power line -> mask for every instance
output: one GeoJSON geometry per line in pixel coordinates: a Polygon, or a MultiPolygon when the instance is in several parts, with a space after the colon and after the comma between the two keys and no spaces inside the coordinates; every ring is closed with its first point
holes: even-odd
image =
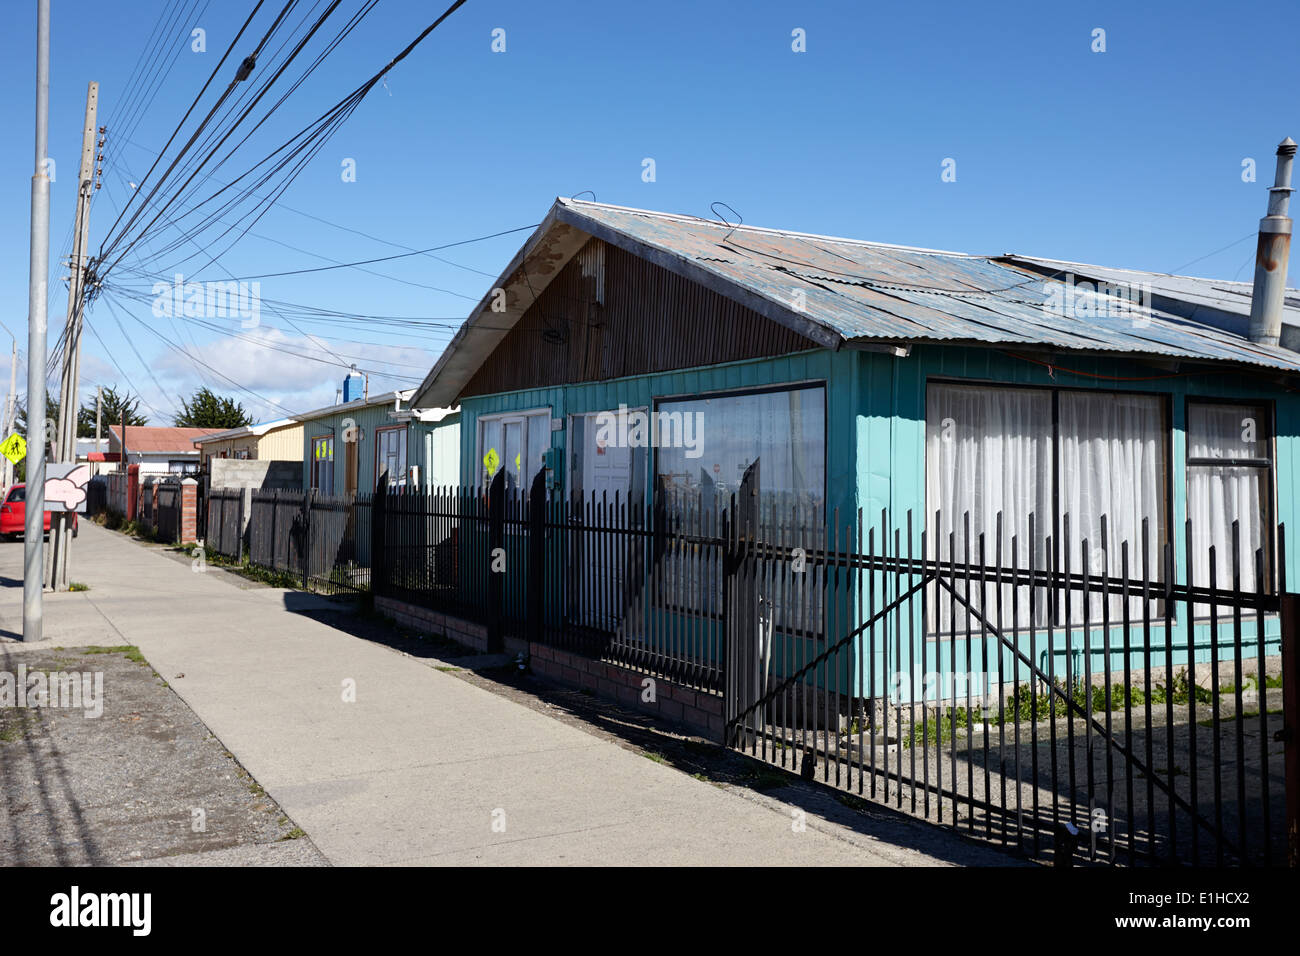
{"type": "MultiPolygon", "coordinates": [[[[104,300],[124,339],[143,369],[163,395],[168,394],[154,374],[151,365],[145,361],[136,347],[133,340],[126,332],[125,328],[110,301],[104,300]]],[[[179,412],[181,407],[179,396],[173,394],[173,407],[179,412]]]]}
{"type": "Polygon", "coordinates": [[[291,415],[295,413],[278,403],[243,385],[218,370],[212,366],[172,343],[146,322],[128,312],[128,316],[162,341],[167,347],[180,354],[192,363],[199,365],[230,384],[252,396],[264,405],[278,409],[286,414],[291,415]]]}
{"type": "Polygon", "coordinates": [[[390,261],[492,239],[528,230],[536,229],[540,223],[518,227],[487,235],[390,256],[337,264],[333,265],[265,274],[234,277],[238,281],[243,281],[314,273],[390,261]]]}
{"type": "MultiPolygon", "coordinates": [[[[182,195],[202,169],[217,153],[258,105],[289,66],[299,55],[339,4],[341,0],[334,0],[318,18],[269,79],[264,82],[252,101],[229,126],[220,139],[199,161],[186,178],[164,203],[151,221],[145,225],[141,235],[146,234],[173,203],[182,195]]],[[[265,174],[260,182],[264,183],[286,167],[289,159],[309,146],[308,159],[323,145],[331,128],[347,116],[356,106],[344,104],[307,127],[235,180],[241,179],[307,134],[305,138],[271,169],[265,174]]],[[[335,38],[280,99],[213,168],[220,168],[283,103],[288,97],[320,64],[335,47],[373,7],[377,0],[372,1],[349,21],[335,38]]],[[[256,57],[291,7],[291,3],[285,8],[253,55],[245,60],[226,91],[175,158],[163,177],[164,182],[236,86],[249,75],[256,57]]],[[[305,158],[279,188],[281,193],[301,170],[305,158]]],[[[130,248],[129,244],[106,269],[111,269],[130,248]]],[[[222,189],[198,205],[201,207],[226,190],[222,189]]],[[[190,233],[191,237],[206,226],[202,223],[190,233]]],[[[245,196],[241,195],[232,202],[241,202],[245,196]]],[[[155,186],[152,195],[158,191],[159,186],[155,186]]]]}
{"type": "MultiPolygon", "coordinates": [[[[276,238],[249,230],[248,234],[254,237],[318,259],[322,259],[339,267],[356,267],[361,272],[398,283],[442,293],[475,302],[481,297],[469,295],[429,284],[414,281],[364,268],[354,264],[342,262],[331,257],[302,248],[276,238]]],[[[147,263],[160,257],[163,252],[155,252],[145,259],[138,259],[142,267],[147,263]]],[[[195,245],[200,255],[205,250],[190,237],[181,236],[181,239],[195,245]]],[[[172,272],[194,255],[170,265],[165,271],[172,272]]],[[[200,268],[199,272],[208,265],[219,265],[219,255],[200,268]]],[[[215,221],[226,225],[225,221],[211,217],[215,221]]],[[[422,251],[416,250],[410,254],[415,254],[422,251]]]]}
{"type": "MultiPolygon", "coordinates": [[[[438,256],[433,255],[425,251],[354,228],[346,226],[334,221],[279,202],[277,208],[348,233],[354,234],[378,243],[419,254],[459,269],[485,277],[495,279],[495,274],[478,269],[438,256]]],[[[140,144],[128,140],[128,144],[154,156],[153,152],[140,144]]],[[[231,184],[221,182],[210,174],[204,174],[203,178],[224,186],[231,184]]],[[[258,200],[266,197],[257,196],[258,200]]],[[[308,252],[311,256],[316,254],[308,252]]]]}
{"type": "MultiPolygon", "coordinates": [[[[255,336],[242,334],[234,330],[225,328],[217,323],[195,316],[179,315],[178,318],[224,335],[266,348],[292,355],[296,357],[331,365],[339,365],[336,362],[280,345],[255,336]]],[[[385,372],[381,369],[371,368],[364,368],[358,365],[359,369],[373,374],[416,381],[422,380],[422,376],[407,376],[385,372]]],[[[428,369],[428,363],[414,364],[380,360],[379,365],[404,368],[428,369]]],[[[145,298],[119,292],[132,301],[147,303],[145,298]]],[[[357,361],[368,361],[365,356],[346,356],[357,361]]],[[[276,326],[262,326],[262,328],[280,331],[287,331],[276,326]]],[[[340,354],[329,350],[336,358],[341,358],[340,354]]],[[[349,368],[353,363],[345,363],[342,367],[349,368]]]]}
{"type": "MultiPolygon", "coordinates": [[[[263,4],[263,0],[257,0],[256,5],[237,33],[163,147],[159,161],[175,139],[211,84],[263,4]]],[[[150,197],[158,189],[222,104],[229,96],[237,83],[244,78],[240,75],[250,61],[246,59],[229,86],[198,127],[151,192],[150,197]]],[[[140,215],[139,211],[128,221],[121,232],[113,234],[126,211],[125,207],[108,231],[108,236],[98,258],[102,259],[113,250],[140,215]]],[[[256,49],[250,56],[254,58],[293,5],[296,0],[289,0],[256,49]]],[[[144,188],[143,180],[127,204],[128,209],[132,201],[144,188]]],[[[157,165],[156,161],[146,175],[146,181],[157,165]]]]}
{"type": "MultiPolygon", "coordinates": [[[[281,179],[273,189],[271,197],[249,211],[238,217],[238,222],[251,218],[245,230],[231,242],[232,246],[274,204],[301,172],[308,161],[315,156],[341,124],[347,119],[373,87],[392,69],[405,58],[430,34],[456,10],[464,4],[465,0],[457,0],[452,5],[381,69],[355,90],[321,115],[235,180],[239,182],[264,165],[274,163],[251,188],[255,189],[278,175],[281,179]]],[[[147,233],[176,198],[183,194],[195,177],[216,154],[262,98],[292,60],[301,52],[302,48],[337,5],[337,0],[325,12],[258,94],[252,103],[234,122],[220,140],[198,163],[188,177],[162,206],[151,222],[146,225],[142,234],[147,233]]],[[[164,177],[166,179],[212,116],[212,111],[173,162],[164,177]]],[[[213,167],[218,168],[230,158],[233,154],[265,120],[264,115],[242,140],[213,167]]],[[[359,17],[370,10],[370,4],[347,24],[335,43],[350,31],[359,17]]],[[[227,203],[228,207],[239,204],[247,198],[251,190],[247,189],[227,203]]],[[[308,69],[303,78],[312,71],[333,48],[332,43],[308,69]]],[[[200,222],[182,241],[195,235],[207,227],[207,222],[200,222]]],[[[224,189],[195,207],[202,207],[225,191],[224,189]]],[[[121,241],[120,235],[106,248],[110,250],[117,243],[121,241]]],[[[111,269],[122,258],[120,254],[107,268],[111,269]]],[[[267,114],[275,111],[284,101],[283,97],[267,114]]],[[[292,93],[302,81],[301,77],[288,92],[292,93]]],[[[237,75],[236,82],[246,76],[246,71],[243,76],[237,75]]]]}
{"type": "MultiPolygon", "coordinates": [[[[92,324],[87,320],[86,327],[104,349],[110,360],[125,382],[130,382],[130,378],[126,373],[92,324]]],[[[158,411],[141,393],[136,397],[159,418],[164,419],[169,417],[158,411]]],[[[129,394],[125,397],[130,398],[129,394]]]]}

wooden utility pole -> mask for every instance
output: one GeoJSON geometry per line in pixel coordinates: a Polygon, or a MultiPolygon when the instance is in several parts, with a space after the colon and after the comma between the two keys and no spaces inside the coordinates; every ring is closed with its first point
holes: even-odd
{"type": "Polygon", "coordinates": [[[102,404],[102,386],[96,385],[96,413],[95,436],[95,449],[96,453],[101,453],[101,426],[102,404]]]}
{"type": "MultiPolygon", "coordinates": [[[[96,148],[98,84],[92,80],[88,85],[82,153],[79,174],[73,247],[69,268],[68,306],[65,326],[57,443],[54,450],[54,461],[75,462],[78,409],[79,350],[84,306],[86,259],[90,203],[96,180],[96,148]]],[[[68,590],[68,554],[72,539],[73,513],[55,510],[51,515],[49,559],[47,563],[46,585],[56,591],[68,590]]]]}

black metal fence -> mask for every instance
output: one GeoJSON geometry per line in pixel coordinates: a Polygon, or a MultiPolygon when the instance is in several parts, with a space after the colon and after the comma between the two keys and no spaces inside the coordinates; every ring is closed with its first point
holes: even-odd
{"type": "Polygon", "coordinates": [[[375,593],[487,624],[490,644],[500,650],[506,636],[519,636],[671,679],[711,692],[721,693],[723,510],[684,506],[648,514],[643,498],[629,502],[620,496],[590,496],[584,503],[550,499],[539,481],[527,497],[506,493],[500,481],[489,489],[390,490],[376,496],[375,593]]]}
{"type": "MultiPolygon", "coordinates": [[[[254,491],[246,546],[250,561],[321,586],[359,588],[485,623],[494,649],[512,634],[670,679],[723,698],[727,745],[778,766],[1045,859],[1117,863],[1263,864],[1284,862],[1300,810],[1287,810],[1285,782],[1300,776],[1296,728],[1298,598],[1286,593],[1284,528],[1271,548],[1246,548],[1235,525],[1230,541],[1193,555],[1194,528],[1187,524],[1184,554],[1144,525],[1136,541],[1113,538],[1101,518],[1099,540],[1075,539],[1065,519],[1058,540],[1034,523],[972,531],[970,516],[904,517],[826,514],[818,504],[758,494],[755,468],[737,495],[711,505],[657,493],[653,504],[607,496],[552,501],[539,477],[526,497],[506,493],[500,476],[490,489],[379,490],[371,500],[254,491]]],[[[209,546],[230,554],[244,506],[229,493],[211,493],[208,516],[209,546]]]]}
{"type": "Polygon", "coordinates": [[[1192,581],[1193,553],[1176,563],[1172,542],[1155,543],[1144,526],[1139,543],[1108,541],[1103,517],[1100,543],[1071,540],[1067,521],[1061,541],[1020,537],[1004,533],[1000,517],[992,534],[951,532],[940,539],[919,527],[911,513],[899,529],[883,513],[874,529],[861,513],[842,523],[833,515],[829,547],[807,549],[797,535],[758,533],[742,507],[728,530],[730,612],[727,629],[727,743],[762,760],[1039,857],[1104,863],[1269,864],[1288,858],[1285,764],[1295,759],[1282,727],[1295,725],[1294,690],[1283,709],[1283,666],[1295,670],[1295,607],[1268,587],[1264,549],[1257,549],[1246,572],[1237,528],[1224,561],[1210,548],[1207,581],[1192,581]],[[825,637],[793,638],[774,609],[783,602],[802,621],[816,592],[825,598],[825,637]]]}
{"type": "Polygon", "coordinates": [[[210,489],[207,500],[205,547],[217,554],[283,576],[286,582],[325,593],[366,590],[370,587],[371,503],[370,496],[327,496],[312,492],[272,490],[210,489]]]}
{"type": "Polygon", "coordinates": [[[243,522],[244,494],[241,489],[231,488],[209,489],[204,509],[204,543],[207,550],[237,561],[243,557],[243,522]]]}
{"type": "Polygon", "coordinates": [[[162,541],[179,541],[181,536],[182,510],[182,488],[180,479],[166,479],[157,483],[155,493],[155,508],[152,516],[155,532],[162,541]]]}
{"type": "Polygon", "coordinates": [[[105,513],[109,510],[109,494],[108,483],[105,477],[100,474],[92,477],[86,486],[86,514],[91,515],[97,515],[105,513]]]}

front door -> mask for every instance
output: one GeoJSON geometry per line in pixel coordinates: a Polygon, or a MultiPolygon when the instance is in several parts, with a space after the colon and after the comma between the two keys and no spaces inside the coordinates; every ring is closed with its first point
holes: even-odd
{"type": "Polygon", "coordinates": [[[358,441],[346,441],[345,446],[345,494],[350,497],[356,494],[358,483],[358,441]]]}
{"type": "MultiPolygon", "coordinates": [[[[632,413],[613,411],[574,416],[575,451],[570,476],[574,512],[583,527],[627,527],[632,514],[634,489],[639,486],[636,467],[644,465],[643,449],[631,447],[619,438],[628,434],[626,415],[632,413]]],[[[571,558],[575,566],[571,578],[577,591],[570,603],[576,610],[581,624],[611,631],[623,620],[628,568],[634,550],[628,547],[631,537],[590,530],[579,532],[571,558]]]]}

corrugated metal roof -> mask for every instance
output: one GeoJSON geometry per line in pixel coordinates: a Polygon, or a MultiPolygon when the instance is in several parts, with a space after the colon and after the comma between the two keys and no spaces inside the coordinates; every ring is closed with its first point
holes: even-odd
{"type": "MultiPolygon", "coordinates": [[[[743,226],[736,228],[715,221],[560,199],[574,215],[560,218],[582,228],[585,222],[686,259],[722,279],[796,312],[798,305],[806,317],[848,340],[891,343],[952,342],[1008,346],[1048,346],[1060,349],[1160,355],[1172,358],[1240,362],[1300,372],[1300,353],[1251,343],[1243,336],[1151,308],[1136,316],[1104,316],[1052,306],[1072,295],[1064,283],[992,258],[743,226]]],[[[1123,313],[1123,303],[1111,301],[1109,312],[1123,313]]]]}
{"type": "MultiPolygon", "coordinates": [[[[1109,267],[1076,262],[1006,254],[999,258],[1010,262],[1099,281],[1149,286],[1156,295],[1216,309],[1235,315],[1249,317],[1253,286],[1252,282],[1233,281],[1109,267]]],[[[1288,289],[1284,302],[1283,323],[1300,327],[1300,289],[1288,289]]]]}
{"type": "MultiPolygon", "coordinates": [[[[1136,315],[1112,295],[1097,299],[1105,313],[1064,307],[1075,295],[1069,284],[1030,268],[1051,260],[1026,260],[1023,266],[1006,257],[970,255],[741,225],[737,227],[713,220],[561,198],[494,286],[507,289],[525,274],[529,302],[564,263],[553,254],[531,267],[533,252],[557,247],[547,239],[569,228],[582,236],[595,236],[714,289],[833,348],[848,343],[905,346],[914,343],[968,344],[995,347],[1028,347],[1242,364],[1300,373],[1300,352],[1252,343],[1242,333],[1145,305],[1136,315]]],[[[502,314],[490,311],[491,298],[486,296],[415,393],[415,405],[449,403],[523,310],[502,314]]],[[[1189,295],[1218,296],[1240,308],[1240,285],[1168,276],[1159,294],[1175,298],[1189,295]]],[[[1153,274],[1115,270],[1114,282],[1142,285],[1153,274]]]]}

